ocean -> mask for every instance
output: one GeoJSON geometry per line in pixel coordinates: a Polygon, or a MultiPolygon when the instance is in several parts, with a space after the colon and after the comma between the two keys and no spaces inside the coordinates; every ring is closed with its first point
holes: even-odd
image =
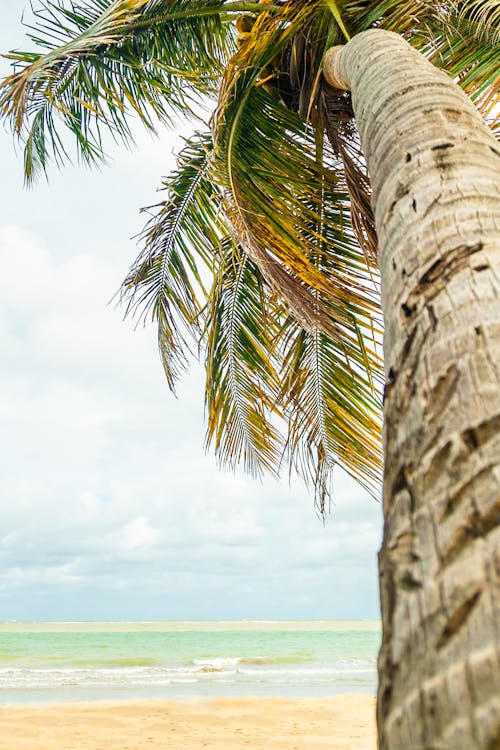
{"type": "Polygon", "coordinates": [[[245,696],[252,697],[277,696],[294,698],[317,697],[356,692],[376,694],[376,659],[381,637],[380,623],[376,621],[244,622],[57,623],[0,623],[0,705],[70,701],[161,698],[166,699],[194,699],[214,697],[245,696]]]}

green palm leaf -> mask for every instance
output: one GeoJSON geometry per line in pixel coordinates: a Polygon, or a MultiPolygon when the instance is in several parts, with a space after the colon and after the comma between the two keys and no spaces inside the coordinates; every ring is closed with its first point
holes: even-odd
{"type": "Polygon", "coordinates": [[[222,262],[210,296],[207,329],[208,334],[206,363],[207,371],[206,402],[208,414],[207,445],[214,444],[216,452],[222,463],[235,467],[240,461],[252,475],[260,475],[263,470],[276,472],[281,460],[283,445],[277,428],[270,417],[277,412],[278,377],[271,360],[274,341],[279,330],[279,316],[269,303],[269,295],[259,270],[242,249],[229,237],[221,246],[222,262]]]}
{"type": "Polygon", "coordinates": [[[432,27],[436,43],[428,48],[433,50],[430,56],[434,63],[446,69],[464,89],[489,123],[496,135],[500,139],[500,73],[499,69],[500,49],[500,9],[493,3],[480,2],[461,2],[456,8],[444,21],[438,16],[432,27]]]}
{"type": "Polygon", "coordinates": [[[334,467],[339,465],[368,488],[374,490],[379,484],[381,473],[381,429],[380,404],[373,392],[370,383],[363,380],[352,366],[341,345],[318,329],[311,331],[302,330],[291,318],[284,329],[283,342],[282,394],[288,426],[288,444],[289,460],[304,478],[315,487],[317,505],[322,514],[331,493],[331,480],[334,467]]]}
{"type": "Polygon", "coordinates": [[[339,465],[372,491],[380,480],[381,459],[380,436],[381,432],[380,409],[368,386],[362,387],[359,380],[346,364],[344,354],[334,341],[318,330],[313,333],[291,327],[286,339],[283,376],[283,392],[287,391],[290,459],[304,478],[313,484],[316,490],[316,502],[321,512],[325,512],[325,504],[331,493],[331,475],[335,466],[339,465]],[[365,405],[372,401],[371,414],[365,405]]]}
{"type": "MultiPolygon", "coordinates": [[[[346,302],[345,311],[351,315],[343,337],[331,336],[317,327],[305,331],[290,319],[284,327],[279,344],[283,354],[282,371],[282,400],[288,426],[288,441],[289,459],[303,477],[315,487],[316,504],[322,514],[331,493],[333,468],[338,464],[372,491],[376,490],[381,477],[381,405],[373,379],[379,379],[381,374],[375,365],[382,365],[367,354],[365,344],[368,334],[366,313],[346,302]],[[354,347],[348,342],[353,334],[358,338],[354,347]]],[[[321,223],[310,227],[310,242],[321,236],[311,259],[320,270],[340,288],[362,285],[369,289],[372,283],[366,256],[355,242],[347,241],[354,236],[345,212],[343,243],[338,242],[339,206],[338,194],[330,194],[328,180],[317,183],[316,210],[321,213],[321,223]]],[[[332,305],[331,298],[317,291],[315,297],[327,307],[332,305]]],[[[334,308],[332,317],[338,317],[334,308]]]]}
{"type": "Polygon", "coordinates": [[[11,121],[14,130],[26,140],[25,171],[27,182],[32,181],[40,170],[44,171],[51,154],[60,162],[68,156],[58,127],[60,122],[75,135],[79,157],[89,164],[104,157],[100,130],[105,126],[113,136],[131,142],[130,116],[135,114],[147,128],[154,131],[155,119],[170,122],[175,112],[188,112],[192,104],[214,90],[222,68],[234,47],[232,26],[221,21],[221,2],[202,0],[176,0],[166,3],[162,0],[87,0],[68,9],[47,0],[36,14],[37,24],[30,34],[31,39],[43,52],[12,52],[8,57],[21,69],[3,81],[0,90],[0,113],[11,121]]]}
{"type": "Polygon", "coordinates": [[[127,304],[126,313],[132,312],[157,321],[160,353],[169,385],[173,389],[180,370],[184,369],[187,363],[186,350],[190,350],[189,340],[197,347],[203,327],[202,315],[206,297],[205,280],[214,273],[214,261],[221,236],[226,232],[220,213],[220,195],[208,177],[208,161],[211,148],[211,136],[198,135],[187,142],[178,159],[177,169],[169,176],[165,186],[168,192],[167,199],[161,204],[142,234],[143,249],[124,282],[122,298],[127,304]]]}

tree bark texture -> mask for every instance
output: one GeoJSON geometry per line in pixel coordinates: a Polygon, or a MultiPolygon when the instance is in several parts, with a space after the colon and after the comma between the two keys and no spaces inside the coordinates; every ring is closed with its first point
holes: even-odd
{"type": "Polygon", "coordinates": [[[327,53],[323,74],[328,82],[352,91],[353,106],[372,182],[374,211],[378,235],[385,330],[384,348],[386,381],[384,405],[384,541],[379,557],[383,638],[379,659],[378,726],[381,750],[499,750],[500,741],[500,147],[466,96],[446,74],[436,69],[398,35],[380,30],[369,30],[327,53]]]}

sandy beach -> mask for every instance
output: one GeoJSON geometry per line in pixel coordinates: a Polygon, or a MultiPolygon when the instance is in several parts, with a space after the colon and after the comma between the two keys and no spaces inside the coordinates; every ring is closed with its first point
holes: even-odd
{"type": "Polygon", "coordinates": [[[363,695],[346,695],[323,699],[237,698],[203,701],[155,701],[71,703],[57,705],[4,707],[0,709],[0,747],[10,750],[116,750],[146,750],[150,748],[167,748],[171,750],[240,750],[247,747],[253,750],[316,750],[323,747],[332,750],[375,750],[375,697],[363,695]]]}

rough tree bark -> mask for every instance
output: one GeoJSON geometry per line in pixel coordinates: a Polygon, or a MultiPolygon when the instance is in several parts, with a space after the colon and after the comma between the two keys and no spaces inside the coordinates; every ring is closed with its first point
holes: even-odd
{"type": "Polygon", "coordinates": [[[383,638],[379,659],[378,725],[380,749],[389,750],[494,750],[500,748],[500,191],[500,147],[466,96],[445,73],[436,69],[398,35],[380,30],[369,30],[327,53],[324,68],[326,81],[352,92],[354,110],[373,186],[373,205],[378,235],[386,333],[384,343],[386,382],[384,410],[384,542],[379,556],[383,638]]]}

